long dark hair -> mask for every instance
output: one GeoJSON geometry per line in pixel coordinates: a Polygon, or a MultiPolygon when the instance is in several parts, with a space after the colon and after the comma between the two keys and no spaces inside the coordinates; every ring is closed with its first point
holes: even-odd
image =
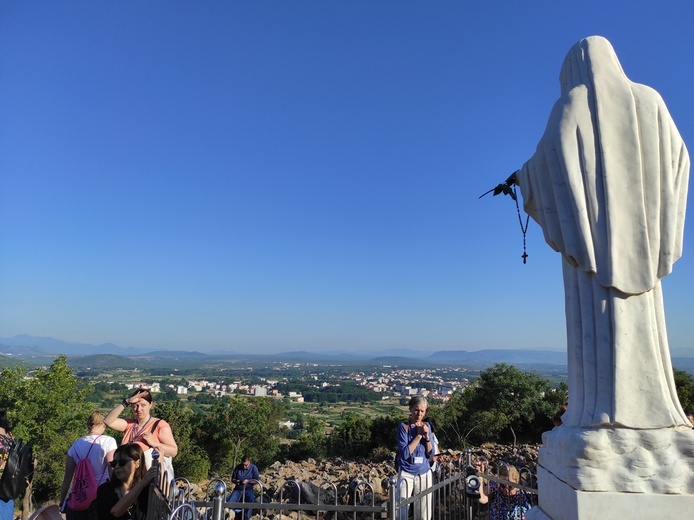
{"type": "MultiPolygon", "coordinates": [[[[147,470],[145,466],[145,458],[144,453],[140,445],[136,443],[130,443],[119,446],[115,451],[113,459],[115,460],[119,458],[128,458],[134,461],[139,461],[140,463],[133,477],[132,485],[134,485],[143,478],[147,470]]],[[[117,481],[119,480],[114,473],[112,478],[117,481]]]]}
{"type": "Polygon", "coordinates": [[[7,414],[5,410],[4,409],[0,409],[0,428],[3,428],[7,434],[9,434],[11,430],[11,429],[8,417],[7,419],[7,414]]]}

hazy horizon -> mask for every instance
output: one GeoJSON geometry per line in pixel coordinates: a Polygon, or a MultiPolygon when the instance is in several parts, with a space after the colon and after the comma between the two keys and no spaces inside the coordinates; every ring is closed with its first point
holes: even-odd
{"type": "MultiPolygon", "coordinates": [[[[76,342],[62,338],[46,337],[37,337],[24,334],[8,338],[0,336],[0,345],[17,345],[21,343],[16,339],[27,337],[40,340],[46,340],[74,345],[94,347],[98,348],[113,345],[125,350],[134,350],[144,352],[168,351],[173,352],[197,352],[208,355],[226,353],[269,355],[297,352],[305,352],[311,354],[350,354],[360,356],[392,354],[393,355],[405,355],[409,357],[427,357],[436,352],[468,352],[472,353],[482,351],[533,351],[559,353],[565,353],[567,348],[515,348],[508,346],[500,346],[496,348],[444,349],[434,349],[430,350],[397,348],[381,349],[332,349],[328,347],[319,350],[301,349],[276,349],[272,351],[266,351],[259,353],[229,348],[211,349],[192,348],[188,349],[174,348],[164,346],[156,347],[143,347],[135,345],[120,345],[113,342],[102,342],[97,344],[76,342]],[[9,339],[10,343],[3,343],[9,339]]],[[[671,357],[694,357],[694,349],[671,349],[671,357]]]]}

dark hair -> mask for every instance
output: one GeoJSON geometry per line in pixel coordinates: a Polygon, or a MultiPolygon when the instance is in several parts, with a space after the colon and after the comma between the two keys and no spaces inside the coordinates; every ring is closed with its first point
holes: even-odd
{"type": "Polygon", "coordinates": [[[242,463],[248,461],[250,462],[250,457],[248,455],[244,455],[242,458],[242,463]]]}
{"type": "MultiPolygon", "coordinates": [[[[140,461],[140,464],[133,477],[133,485],[140,481],[144,476],[147,470],[145,466],[145,459],[144,452],[139,444],[135,443],[130,443],[119,446],[114,453],[113,460],[120,458],[128,458],[134,461],[140,461]]],[[[112,478],[117,481],[119,481],[114,472],[112,478]]]]}
{"type": "Polygon", "coordinates": [[[129,398],[135,397],[138,393],[139,395],[138,397],[145,400],[151,404],[153,400],[151,392],[147,389],[143,388],[139,388],[133,392],[130,396],[129,398]]]}
{"type": "Polygon", "coordinates": [[[0,409],[0,427],[4,429],[6,433],[10,433],[11,429],[10,425],[9,420],[7,417],[6,411],[4,409],[0,409]]]}

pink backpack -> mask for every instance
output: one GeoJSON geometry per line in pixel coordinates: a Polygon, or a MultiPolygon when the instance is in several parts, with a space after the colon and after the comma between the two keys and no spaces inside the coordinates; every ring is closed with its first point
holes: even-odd
{"type": "Polygon", "coordinates": [[[85,458],[79,460],[76,466],[73,478],[73,484],[67,504],[68,508],[73,511],[82,511],[87,510],[96,497],[98,485],[94,475],[93,469],[88,458],[91,451],[98,437],[92,443],[85,458]]]}

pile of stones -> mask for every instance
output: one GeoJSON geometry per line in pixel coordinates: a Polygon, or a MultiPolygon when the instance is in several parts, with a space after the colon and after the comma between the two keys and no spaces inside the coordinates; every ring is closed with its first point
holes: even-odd
{"type": "MultiPolygon", "coordinates": [[[[394,464],[395,452],[381,452],[372,454],[368,459],[347,460],[339,458],[333,458],[317,461],[313,459],[297,462],[288,461],[284,463],[276,462],[261,472],[263,502],[287,501],[293,503],[315,503],[320,497],[320,503],[348,505],[363,502],[366,495],[370,504],[372,488],[374,503],[379,504],[388,500],[389,478],[397,475],[394,464]]],[[[524,467],[535,473],[539,445],[521,445],[517,446],[495,445],[487,445],[470,449],[473,460],[484,456],[491,464],[492,468],[499,462],[513,465],[520,469],[524,467]]],[[[446,450],[441,453],[441,464],[448,467],[465,468],[466,462],[466,452],[446,450]]],[[[198,500],[205,500],[205,493],[208,486],[206,481],[193,489],[193,499],[198,500]]]]}

